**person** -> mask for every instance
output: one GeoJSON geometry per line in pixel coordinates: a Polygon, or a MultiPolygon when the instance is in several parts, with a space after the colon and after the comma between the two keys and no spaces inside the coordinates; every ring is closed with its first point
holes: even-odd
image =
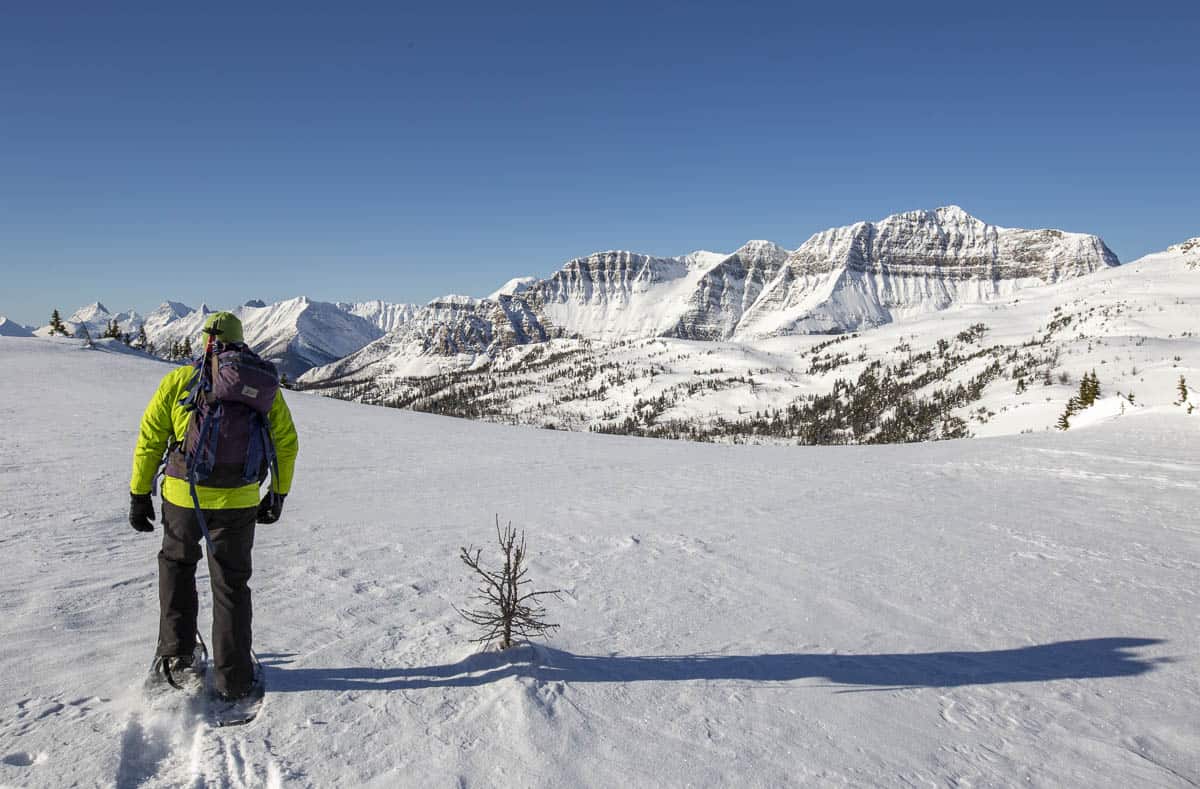
{"type": "MultiPolygon", "coordinates": [[[[273,524],[280,518],[285,497],[290,490],[299,441],[291,414],[279,389],[271,400],[267,420],[276,455],[269,492],[259,501],[259,487],[266,473],[247,485],[241,475],[216,475],[195,486],[195,500],[184,455],[190,423],[197,414],[185,407],[190,385],[201,367],[187,364],[165,375],[143,414],[133,459],[129,524],[140,533],[153,531],[154,510],[150,495],[165,451],[169,449],[162,489],[163,541],[158,557],[160,614],[155,669],[175,685],[172,676],[192,670],[196,645],[198,602],[195,580],[196,566],[203,554],[199,543],[205,537],[198,515],[203,517],[209,539],[208,560],[213,600],[213,688],[222,700],[240,699],[261,691],[252,656],[251,557],[256,524],[273,524]]],[[[209,339],[202,364],[207,367],[213,355],[229,350],[246,352],[241,322],[230,312],[215,312],[208,317],[203,328],[209,339]]],[[[276,373],[269,363],[261,362],[271,377],[276,373]]],[[[224,440],[228,426],[222,423],[220,436],[224,440]]]]}

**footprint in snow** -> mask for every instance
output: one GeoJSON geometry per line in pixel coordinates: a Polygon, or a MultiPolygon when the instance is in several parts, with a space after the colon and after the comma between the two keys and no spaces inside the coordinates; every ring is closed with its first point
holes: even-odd
{"type": "Polygon", "coordinates": [[[0,760],[3,764],[16,767],[30,767],[44,762],[48,759],[47,754],[43,753],[34,754],[29,752],[15,752],[6,755],[0,760]]]}

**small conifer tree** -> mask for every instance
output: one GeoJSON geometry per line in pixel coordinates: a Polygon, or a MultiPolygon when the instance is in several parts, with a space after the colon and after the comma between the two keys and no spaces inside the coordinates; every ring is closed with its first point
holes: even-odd
{"type": "Polygon", "coordinates": [[[55,308],[50,319],[51,335],[60,334],[65,337],[70,335],[67,330],[61,319],[58,309],[55,308]]]}
{"type": "Polygon", "coordinates": [[[181,351],[183,359],[191,359],[193,355],[193,352],[190,340],[191,339],[186,337],[181,351]]]}
{"type": "Polygon", "coordinates": [[[1177,389],[1179,396],[1179,401],[1175,404],[1179,405],[1183,405],[1188,402],[1189,396],[1189,391],[1187,386],[1185,377],[1181,375],[1177,385],[1177,389]]]}
{"type": "Polygon", "coordinates": [[[138,349],[146,350],[149,344],[147,336],[145,332],[144,325],[139,326],[137,335],[132,344],[132,346],[138,349]]]}

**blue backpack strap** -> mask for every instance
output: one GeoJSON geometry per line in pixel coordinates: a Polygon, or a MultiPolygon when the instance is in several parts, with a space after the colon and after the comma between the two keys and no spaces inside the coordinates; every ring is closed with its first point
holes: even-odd
{"type": "Polygon", "coordinates": [[[218,403],[212,406],[202,421],[198,432],[197,443],[191,456],[188,460],[188,467],[189,475],[194,474],[201,482],[212,473],[216,460],[216,444],[219,437],[219,428],[223,413],[222,405],[218,403]]]}
{"type": "Polygon", "coordinates": [[[277,456],[271,432],[269,417],[265,413],[262,416],[262,427],[263,443],[271,473],[271,482],[269,488],[273,503],[275,497],[278,493],[277,488],[279,476],[279,469],[277,456]]]}
{"type": "MultiPolygon", "coordinates": [[[[207,437],[209,433],[215,433],[214,426],[219,424],[221,409],[219,403],[206,415],[200,427],[199,438],[195,453],[189,458],[188,467],[188,473],[189,491],[192,499],[197,520],[211,556],[214,550],[209,530],[199,501],[197,487],[197,475],[200,457],[207,447],[208,442],[207,437]]],[[[211,472],[211,463],[209,468],[211,472]]]]}
{"type": "Polygon", "coordinates": [[[260,482],[264,464],[269,462],[269,454],[268,449],[270,437],[264,429],[264,415],[254,412],[250,418],[251,423],[242,477],[247,484],[260,482]]]}

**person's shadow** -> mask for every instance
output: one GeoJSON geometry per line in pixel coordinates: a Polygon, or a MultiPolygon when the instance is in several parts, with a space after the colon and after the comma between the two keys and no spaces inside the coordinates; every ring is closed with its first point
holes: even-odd
{"type": "Polygon", "coordinates": [[[945,687],[985,684],[1134,676],[1148,672],[1171,658],[1140,658],[1131,650],[1163,642],[1157,638],[1095,638],[989,651],[879,654],[831,654],[809,653],[742,655],[622,656],[578,655],[540,645],[522,645],[509,650],[472,655],[458,663],[409,668],[341,667],[289,667],[293,654],[269,653],[261,656],[270,692],[373,690],[412,690],[425,688],[478,686],[512,676],[573,683],[624,683],[650,681],[737,680],[767,683],[814,678],[859,689],[945,687]]]}

